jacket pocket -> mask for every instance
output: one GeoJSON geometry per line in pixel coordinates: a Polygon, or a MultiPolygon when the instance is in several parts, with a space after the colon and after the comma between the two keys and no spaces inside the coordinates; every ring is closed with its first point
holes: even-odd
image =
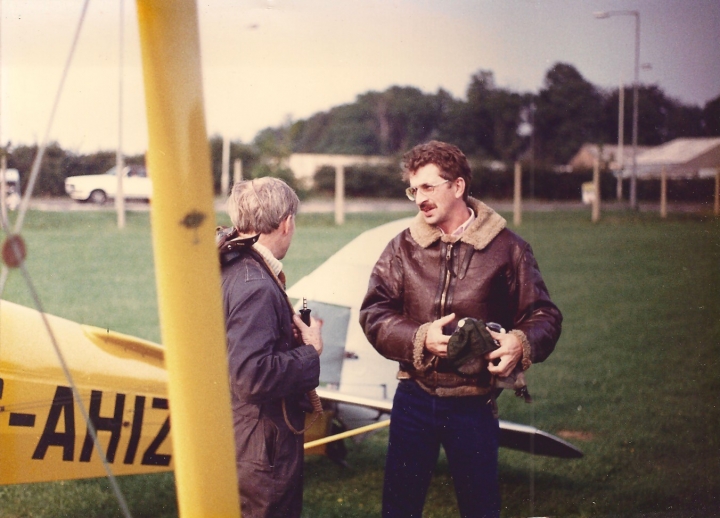
{"type": "Polygon", "coordinates": [[[269,419],[263,419],[262,422],[263,426],[263,430],[266,461],[271,468],[275,466],[275,462],[278,443],[278,434],[279,432],[277,426],[269,419]]]}
{"type": "Polygon", "coordinates": [[[274,423],[270,420],[265,418],[255,419],[241,419],[235,422],[236,456],[236,461],[239,467],[244,466],[251,471],[269,472],[273,470],[276,455],[278,430],[274,423]]]}

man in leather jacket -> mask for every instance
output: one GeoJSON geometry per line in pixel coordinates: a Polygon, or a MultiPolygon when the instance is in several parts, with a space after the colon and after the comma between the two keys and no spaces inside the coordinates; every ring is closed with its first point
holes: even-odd
{"type": "Polygon", "coordinates": [[[295,228],[295,217],[299,201],[292,189],[276,177],[236,183],[226,205],[234,227],[220,232],[218,241],[222,271],[222,284],[236,448],[236,463],[243,517],[300,517],[302,509],[303,475],[303,430],[308,404],[306,394],[319,384],[320,357],[323,347],[319,321],[312,319],[309,327],[295,314],[285,293],[281,262],[290,246],[295,228]]]}
{"type": "Polygon", "coordinates": [[[496,381],[527,369],[534,363],[543,361],[552,352],[561,332],[562,314],[552,302],[529,244],[507,228],[504,218],[483,203],[467,195],[472,173],[465,155],[454,145],[434,141],[414,147],[403,158],[403,178],[409,182],[408,197],[416,202],[419,212],[412,224],[389,243],[374,268],[360,312],[360,322],[370,343],[386,358],[399,362],[399,382],[393,405],[383,493],[383,517],[420,516],[441,444],[446,453],[462,517],[499,517],[500,508],[498,473],[498,424],[494,403],[496,381]],[[500,346],[482,357],[482,367],[471,374],[458,371],[448,359],[448,342],[459,321],[467,317],[500,324],[506,333],[489,332],[500,346]]]}

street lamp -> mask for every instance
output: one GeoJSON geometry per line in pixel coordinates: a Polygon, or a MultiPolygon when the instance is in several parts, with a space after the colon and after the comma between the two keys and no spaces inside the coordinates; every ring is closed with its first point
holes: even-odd
{"type": "Polygon", "coordinates": [[[638,95],[639,73],[640,33],[640,16],[639,11],[631,10],[616,10],[614,11],[599,11],[592,13],[597,19],[604,19],[613,16],[619,16],[626,15],[635,17],[635,65],[633,89],[633,125],[632,144],[633,148],[631,182],[630,185],[630,204],[633,209],[637,209],[637,145],[638,123],[638,95]]]}

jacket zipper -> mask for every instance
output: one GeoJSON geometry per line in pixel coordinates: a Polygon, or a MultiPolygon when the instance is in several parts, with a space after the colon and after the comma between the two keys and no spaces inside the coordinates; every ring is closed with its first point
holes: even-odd
{"type": "Polygon", "coordinates": [[[453,243],[448,243],[446,251],[446,271],[444,284],[443,291],[441,296],[440,305],[440,317],[445,316],[445,307],[450,281],[451,272],[450,263],[452,253],[453,243]]]}

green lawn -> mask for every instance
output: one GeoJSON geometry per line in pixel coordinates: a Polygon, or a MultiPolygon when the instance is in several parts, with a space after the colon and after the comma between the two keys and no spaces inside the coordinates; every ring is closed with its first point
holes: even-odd
{"type": "MultiPolygon", "coordinates": [[[[719,366],[720,348],[720,220],[708,216],[672,215],[665,221],[653,214],[616,211],[605,215],[599,224],[590,224],[588,211],[552,213],[526,213],[518,232],[531,242],[547,284],[565,318],[563,333],[555,353],[544,363],[529,370],[528,382],[535,401],[530,406],[506,393],[500,399],[501,417],[563,436],[584,450],[585,458],[571,461],[538,457],[502,449],[499,463],[505,516],[720,516],[719,366]]],[[[112,213],[29,213],[24,233],[29,249],[28,268],[48,313],[158,341],[159,337],[148,214],[130,213],[125,231],[116,230],[112,213]]],[[[350,468],[340,468],[325,458],[309,457],[306,464],[305,515],[309,517],[378,516],[387,433],[383,430],[360,443],[348,441],[350,468]]],[[[105,480],[0,487],[0,517],[120,516],[105,480]]],[[[284,262],[291,285],[361,231],[402,216],[398,214],[348,215],[347,226],[335,228],[331,215],[300,215],[294,244],[284,262]]],[[[172,475],[122,477],[120,481],[135,517],[176,516],[172,475]]],[[[446,461],[441,457],[426,507],[426,517],[458,516],[446,461]]],[[[2,298],[31,305],[19,273],[13,272],[2,298]]]]}

